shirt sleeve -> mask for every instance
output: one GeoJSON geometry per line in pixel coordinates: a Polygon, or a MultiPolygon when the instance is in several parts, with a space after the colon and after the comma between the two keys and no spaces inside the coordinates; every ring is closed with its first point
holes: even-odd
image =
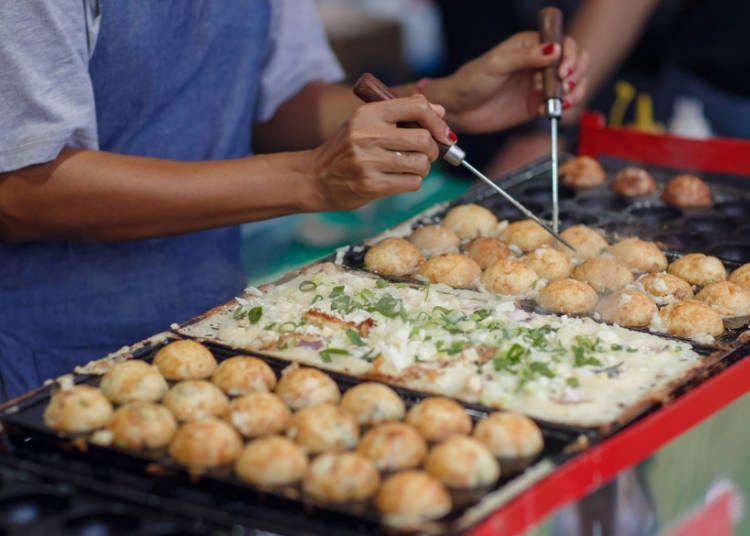
{"type": "Polygon", "coordinates": [[[262,122],[269,120],[280,105],[295,95],[307,84],[312,81],[332,82],[342,80],[344,72],[330,47],[318,15],[314,0],[274,0],[271,4],[270,46],[263,71],[255,121],[262,122]]]}
{"type": "Polygon", "coordinates": [[[25,0],[21,1],[0,1],[0,79],[0,166],[0,172],[9,171],[55,159],[64,146],[98,149],[95,109],[92,85],[88,72],[89,46],[86,23],[86,13],[81,0],[25,0]]]}

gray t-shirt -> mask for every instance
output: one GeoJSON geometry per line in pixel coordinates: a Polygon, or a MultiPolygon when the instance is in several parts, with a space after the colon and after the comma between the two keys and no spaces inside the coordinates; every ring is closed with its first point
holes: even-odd
{"type": "MultiPolygon", "coordinates": [[[[99,0],[24,0],[0,2],[0,66],[0,173],[54,160],[63,147],[98,149],[96,117],[93,91],[88,69],[88,62],[97,40],[99,0]]],[[[271,0],[270,45],[261,80],[254,122],[261,122],[270,119],[278,107],[311,81],[335,81],[342,78],[343,73],[329,46],[318,19],[314,0],[271,0]]]]}

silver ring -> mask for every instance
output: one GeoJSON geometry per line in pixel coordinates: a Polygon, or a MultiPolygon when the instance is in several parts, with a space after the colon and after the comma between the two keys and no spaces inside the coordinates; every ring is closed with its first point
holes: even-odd
{"type": "Polygon", "coordinates": [[[395,151],[395,155],[398,157],[401,157],[402,155],[402,153],[398,151],[395,151]]]}

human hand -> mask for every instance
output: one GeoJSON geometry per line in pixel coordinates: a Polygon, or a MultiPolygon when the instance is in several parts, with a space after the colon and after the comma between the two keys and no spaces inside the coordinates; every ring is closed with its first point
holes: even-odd
{"type": "Polygon", "coordinates": [[[457,139],[443,119],[446,110],[441,106],[432,104],[421,94],[409,97],[361,105],[326,143],[313,151],[314,190],[317,198],[312,210],[346,210],[356,208],[380,197],[402,192],[419,190],[422,180],[429,172],[431,162],[438,158],[439,152],[436,140],[447,145],[453,144],[457,139]],[[419,123],[421,128],[399,128],[398,123],[408,121],[419,123]]]}
{"type": "MultiPolygon", "coordinates": [[[[445,106],[448,122],[460,131],[475,133],[488,132],[504,129],[529,120],[544,112],[540,69],[555,62],[560,54],[560,45],[551,43],[539,43],[539,34],[535,32],[521,32],[507,39],[486,53],[465,64],[450,76],[428,82],[423,89],[428,98],[445,106]]],[[[566,109],[581,102],[587,85],[588,53],[580,50],[573,38],[565,37],[562,60],[557,71],[563,87],[563,108],[566,109]]]]}

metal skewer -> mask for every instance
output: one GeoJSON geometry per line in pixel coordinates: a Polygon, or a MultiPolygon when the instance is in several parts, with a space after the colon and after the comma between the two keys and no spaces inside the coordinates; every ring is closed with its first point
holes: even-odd
{"type": "MultiPolygon", "coordinates": [[[[446,145],[438,142],[441,157],[453,166],[463,166],[510,202],[526,217],[533,220],[554,237],[567,247],[574,251],[574,247],[566,241],[562,237],[511,195],[465,160],[465,152],[456,145],[446,145]]],[[[394,93],[371,73],[364,73],[356,83],[353,89],[355,94],[365,102],[374,102],[396,98],[394,93]]],[[[399,124],[404,127],[422,127],[415,123],[399,124]]]]}
{"type": "Polygon", "coordinates": [[[562,114],[562,85],[557,75],[557,71],[562,57],[562,47],[563,43],[562,24],[563,16],[561,11],[554,7],[545,7],[538,12],[538,22],[541,43],[558,43],[561,48],[561,53],[557,61],[543,70],[543,91],[545,99],[545,114],[550,121],[552,192],[552,225],[556,234],[559,230],[559,193],[558,148],[558,122],[562,114]]]}

